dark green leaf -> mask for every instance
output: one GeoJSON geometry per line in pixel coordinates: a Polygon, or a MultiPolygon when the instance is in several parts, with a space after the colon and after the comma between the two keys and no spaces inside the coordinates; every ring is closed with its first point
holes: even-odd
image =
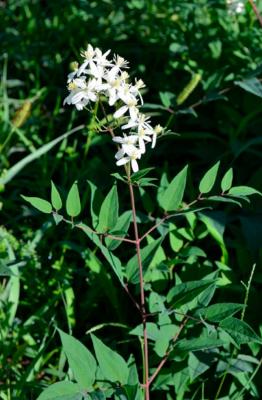
{"type": "Polygon", "coordinates": [[[64,351],[73,374],[75,379],[83,389],[90,389],[95,381],[95,377],[97,366],[95,359],[88,349],[79,341],[73,337],[65,333],[59,329],[59,332],[63,347],[63,351],[64,351]]]}
{"type": "Polygon", "coordinates": [[[102,373],[105,379],[115,383],[118,382],[125,385],[128,381],[129,371],[128,366],[126,362],[119,354],[108,347],[99,339],[95,335],[91,335],[92,340],[97,360],[102,373]]]}
{"type": "Polygon", "coordinates": [[[242,207],[242,204],[238,201],[234,199],[224,196],[211,196],[207,198],[210,201],[215,201],[219,202],[232,203],[237,205],[241,207],[242,207]]]}
{"type": "Polygon", "coordinates": [[[175,346],[175,352],[176,350],[185,351],[194,351],[205,350],[222,346],[224,343],[222,340],[214,338],[204,337],[203,338],[199,337],[201,338],[191,339],[183,339],[177,342],[175,346]]]}
{"type": "Polygon", "coordinates": [[[52,212],[52,205],[47,201],[43,199],[36,197],[30,197],[21,195],[21,196],[24,200],[28,202],[34,207],[38,210],[44,213],[46,213],[48,214],[52,212]]]}
{"type": "Polygon", "coordinates": [[[240,345],[244,343],[249,343],[254,342],[262,344],[262,340],[261,339],[246,322],[240,320],[233,317],[229,317],[224,320],[219,324],[220,328],[221,328],[227,332],[233,339],[237,345],[240,345]]]}
{"type": "MultiPolygon", "coordinates": [[[[115,236],[125,237],[128,231],[132,217],[132,213],[131,211],[127,211],[121,215],[118,219],[113,231],[109,233],[115,236]],[[122,232],[118,234],[117,233],[118,231],[122,232]]],[[[114,240],[109,237],[105,239],[105,242],[109,250],[114,250],[123,242],[120,240],[114,240]]]]}
{"type": "Polygon", "coordinates": [[[191,281],[179,284],[173,288],[169,291],[167,297],[167,301],[172,304],[172,308],[178,308],[183,305],[191,301],[207,288],[215,283],[214,282],[213,280],[203,280],[201,281],[191,281]]]}
{"type": "Polygon", "coordinates": [[[140,170],[137,172],[132,174],[131,177],[131,182],[138,182],[141,178],[145,176],[151,171],[155,168],[152,167],[150,168],[148,168],[140,170]]]}
{"type": "Polygon", "coordinates": [[[68,194],[66,202],[66,208],[67,214],[71,217],[75,217],[79,215],[81,211],[81,205],[78,188],[77,183],[78,182],[74,182],[68,194]]]}
{"type": "Polygon", "coordinates": [[[62,202],[61,197],[58,190],[52,180],[51,183],[51,202],[53,206],[56,211],[60,210],[62,207],[62,202]]]}
{"type": "Polygon", "coordinates": [[[97,228],[98,233],[99,232],[106,232],[113,228],[116,224],[118,218],[119,208],[118,196],[117,189],[116,185],[114,185],[102,203],[99,215],[99,220],[97,228]]]}
{"type": "MultiPolygon", "coordinates": [[[[161,238],[160,238],[156,240],[149,244],[141,250],[141,257],[144,274],[145,274],[157,250],[163,239],[161,238]]],[[[129,281],[135,284],[139,283],[139,271],[137,255],[136,253],[129,261],[126,267],[126,271],[127,277],[129,281]]]]}
{"type": "Polygon", "coordinates": [[[206,319],[211,322],[219,322],[243,309],[244,305],[243,304],[233,303],[218,303],[204,308],[198,309],[195,315],[199,315],[200,316],[204,319],[206,319]]]}
{"type": "Polygon", "coordinates": [[[211,191],[215,183],[220,163],[220,161],[219,161],[209,169],[205,174],[201,181],[200,180],[199,189],[200,193],[207,193],[211,191]]]}
{"type": "Polygon", "coordinates": [[[170,211],[177,210],[179,206],[180,206],[183,199],[184,192],[186,184],[188,166],[187,166],[183,168],[183,170],[178,173],[171,182],[166,189],[159,200],[160,206],[166,211],[170,211]]]}

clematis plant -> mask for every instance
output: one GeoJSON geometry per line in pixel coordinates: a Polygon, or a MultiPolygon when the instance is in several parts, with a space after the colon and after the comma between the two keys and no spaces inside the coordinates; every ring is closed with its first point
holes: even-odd
{"type": "Polygon", "coordinates": [[[120,146],[115,156],[117,160],[116,164],[119,166],[130,163],[133,171],[137,172],[139,168],[137,162],[146,151],[146,144],[151,143],[151,147],[155,148],[157,134],[161,133],[162,129],[160,124],[153,128],[148,117],[139,111],[140,106],[143,105],[143,98],[140,90],[146,86],[141,79],[135,81],[135,83],[130,83],[128,74],[125,70],[128,66],[128,62],[123,58],[118,55],[114,55],[113,59],[109,59],[110,50],[103,54],[100,49],[94,48],[89,44],[86,51],[82,52],[83,62],[80,66],[74,63],[74,71],[68,75],[68,86],[69,94],[64,101],[64,104],[74,105],[79,110],[89,106],[93,103],[101,101],[101,97],[106,98],[108,105],[115,108],[113,115],[118,122],[118,126],[124,131],[123,136],[115,136],[111,130],[113,141],[120,146]]]}
{"type": "MultiPolygon", "coordinates": [[[[98,211],[95,197],[99,189],[91,182],[91,213],[92,227],[78,220],[81,210],[81,202],[77,182],[73,184],[67,196],[65,207],[69,219],[62,214],[63,202],[58,189],[52,181],[51,202],[35,197],[22,196],[34,207],[47,214],[52,214],[56,223],[65,222],[73,228],[80,229],[96,247],[111,268],[122,289],[127,295],[142,322],[129,333],[140,338],[142,353],[140,360],[130,355],[127,361],[116,351],[112,350],[93,334],[91,335],[95,356],[78,340],[59,330],[64,352],[70,368],[70,375],[64,375],[64,380],[48,387],[39,395],[38,400],[71,400],[94,399],[150,400],[151,395],[159,399],[159,393],[171,385],[177,399],[183,399],[185,393],[189,391],[193,378],[219,363],[218,350],[221,346],[231,360],[230,345],[238,347],[244,343],[262,343],[261,338],[243,321],[250,287],[251,279],[246,287],[244,304],[232,303],[220,303],[209,305],[217,288],[225,286],[225,273],[228,256],[219,224],[212,221],[210,210],[215,202],[241,205],[242,201],[249,201],[249,196],[260,193],[249,186],[233,186],[233,169],[226,171],[220,183],[221,190],[217,194],[212,193],[217,186],[220,162],[216,162],[204,175],[199,184],[197,197],[189,202],[184,201],[188,167],[184,167],[170,182],[164,174],[157,189],[156,202],[162,215],[153,217],[151,212],[144,220],[138,219],[136,202],[137,188],[142,196],[148,186],[156,187],[148,176],[152,168],[139,170],[138,162],[145,153],[148,146],[155,147],[157,136],[164,130],[159,124],[153,127],[149,116],[142,113],[143,98],[141,90],[146,86],[141,80],[130,81],[126,69],[129,63],[118,55],[109,59],[110,51],[103,52],[89,44],[86,51],[82,52],[83,61],[82,65],[74,64],[73,70],[68,76],[68,93],[64,105],[73,105],[80,111],[86,109],[96,116],[97,107],[101,107],[104,119],[97,122],[98,129],[108,132],[117,146],[116,165],[125,167],[125,175],[114,174],[115,178],[129,190],[130,208],[119,215],[119,200],[117,186],[114,185],[102,202],[98,211]],[[222,252],[218,271],[210,269],[210,261],[198,262],[198,257],[207,257],[201,248],[191,245],[192,240],[199,241],[209,233],[220,243],[222,252]],[[202,273],[201,280],[183,280],[183,275],[173,273],[174,268],[183,263],[210,270],[202,273]],[[127,262],[119,259],[115,252],[121,244],[133,248],[133,254],[127,262]],[[153,283],[160,279],[168,281],[166,293],[157,290],[153,283]],[[174,220],[178,217],[185,217],[188,223],[187,229],[175,225],[174,220]],[[161,243],[168,238],[174,255],[168,256],[161,243]],[[231,317],[241,310],[241,319],[231,317]],[[200,229],[195,229],[199,220],[202,224],[200,229]],[[130,223],[134,227],[130,233],[130,223]],[[199,362],[194,352],[200,357],[199,362]]],[[[217,400],[224,382],[223,378],[214,397],[217,400]]],[[[232,365],[225,365],[225,376],[232,365]]]]}

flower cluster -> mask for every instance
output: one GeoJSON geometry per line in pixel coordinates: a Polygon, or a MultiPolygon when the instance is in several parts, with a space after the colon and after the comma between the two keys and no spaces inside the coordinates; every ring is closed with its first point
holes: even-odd
{"type": "Polygon", "coordinates": [[[100,49],[94,48],[89,44],[86,51],[80,53],[84,60],[82,64],[74,63],[74,70],[68,76],[68,88],[70,92],[64,101],[64,104],[71,104],[76,106],[77,110],[81,110],[89,104],[98,101],[101,95],[105,96],[108,100],[108,104],[115,107],[114,118],[118,121],[122,131],[122,136],[114,136],[113,141],[118,144],[119,148],[115,156],[118,166],[130,163],[133,171],[138,171],[138,165],[137,161],[146,150],[146,144],[151,142],[151,147],[154,148],[156,141],[157,134],[161,132],[162,128],[158,125],[154,128],[151,126],[149,118],[139,111],[139,107],[143,104],[143,100],[140,90],[145,86],[142,80],[135,80],[135,83],[129,83],[129,75],[125,69],[128,68],[128,62],[123,58],[117,55],[110,59],[108,58],[110,50],[103,54],[100,49]]]}
{"type": "Polygon", "coordinates": [[[228,4],[230,14],[241,14],[243,13],[245,8],[244,1],[232,0],[227,0],[227,6],[228,4]]]}

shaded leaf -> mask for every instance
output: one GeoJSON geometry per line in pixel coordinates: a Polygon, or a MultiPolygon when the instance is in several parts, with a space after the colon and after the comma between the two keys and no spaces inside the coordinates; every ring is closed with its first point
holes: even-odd
{"type": "Polygon", "coordinates": [[[222,340],[214,338],[204,337],[203,338],[199,337],[201,338],[191,339],[183,339],[177,342],[175,346],[175,352],[176,350],[185,351],[193,351],[206,350],[212,348],[220,347],[221,346],[225,344],[222,340]]]}
{"type": "MultiPolygon", "coordinates": [[[[157,250],[163,239],[159,238],[159,239],[155,240],[142,249],[141,250],[141,258],[144,274],[145,274],[157,250]]],[[[129,261],[126,267],[126,274],[129,281],[135,284],[139,283],[139,270],[137,254],[135,254],[129,261]]]]}
{"type": "Polygon", "coordinates": [[[262,344],[262,340],[246,322],[240,320],[233,317],[229,317],[222,321],[219,325],[219,327],[226,331],[233,339],[237,345],[242,345],[240,344],[254,342],[262,344]]]}
{"type": "Polygon", "coordinates": [[[171,303],[173,308],[178,308],[194,299],[196,297],[208,287],[214,284],[214,280],[203,280],[201,281],[191,281],[183,283],[177,285],[168,292],[167,299],[168,302],[171,303]]]}
{"type": "Polygon", "coordinates": [[[228,317],[233,315],[244,308],[244,304],[232,303],[216,303],[218,304],[211,305],[207,307],[199,309],[196,311],[195,315],[201,315],[202,318],[207,320],[211,322],[219,322],[227,318],[228,317]]]}
{"type": "MultiPolygon", "coordinates": [[[[118,219],[113,231],[109,233],[115,236],[125,237],[128,231],[132,217],[132,213],[131,211],[127,211],[121,215],[118,219]],[[121,233],[116,233],[119,232],[121,233]]],[[[109,250],[114,250],[123,242],[120,240],[115,240],[108,237],[104,240],[109,250]]]]}
{"type": "Polygon", "coordinates": [[[246,91],[251,93],[257,96],[262,98],[262,85],[258,78],[253,77],[242,81],[236,81],[235,84],[236,85],[240,87],[246,91]]]}

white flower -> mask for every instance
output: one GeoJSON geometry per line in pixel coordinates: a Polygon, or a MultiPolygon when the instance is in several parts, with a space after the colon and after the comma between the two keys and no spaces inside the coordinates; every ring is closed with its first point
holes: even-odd
{"type": "Polygon", "coordinates": [[[145,87],[145,86],[144,82],[140,79],[137,81],[136,81],[135,85],[131,85],[130,88],[130,93],[131,93],[135,96],[139,96],[141,103],[142,105],[143,103],[143,99],[141,94],[140,91],[141,88],[145,87]]]}
{"type": "Polygon", "coordinates": [[[116,101],[120,98],[119,95],[120,90],[123,85],[125,85],[125,82],[128,77],[128,74],[124,71],[120,76],[116,77],[112,77],[112,75],[110,75],[110,70],[108,74],[108,75],[105,76],[105,80],[107,81],[107,85],[106,83],[105,86],[107,90],[109,98],[109,104],[110,106],[114,105],[116,101]]]}
{"type": "Polygon", "coordinates": [[[75,105],[78,110],[82,110],[84,106],[85,106],[91,101],[95,102],[97,99],[97,93],[96,95],[97,87],[97,81],[94,79],[88,81],[88,83],[85,82],[84,78],[76,78],[78,79],[74,79],[70,84],[69,82],[68,89],[70,90],[70,94],[68,95],[64,101],[64,104],[71,104],[75,105]]]}
{"type": "Polygon", "coordinates": [[[124,103],[125,103],[125,105],[121,107],[114,113],[114,117],[116,118],[120,118],[122,116],[128,111],[129,111],[129,113],[131,120],[136,120],[139,111],[137,107],[137,101],[135,97],[129,93],[124,96],[122,95],[124,94],[119,93],[119,96],[124,103]]]}
{"type": "Polygon", "coordinates": [[[245,6],[243,1],[233,0],[227,0],[227,4],[229,8],[230,13],[233,14],[240,14],[244,12],[245,6]]]}
{"type": "Polygon", "coordinates": [[[141,128],[146,129],[153,129],[150,124],[150,121],[148,116],[147,118],[144,114],[140,113],[137,115],[137,119],[131,120],[126,124],[122,126],[122,128],[123,130],[132,128],[141,129],[141,128]]]}
{"type": "Polygon", "coordinates": [[[125,152],[127,155],[128,156],[119,159],[116,163],[117,166],[120,166],[128,163],[131,162],[131,165],[133,172],[137,172],[139,169],[138,165],[137,160],[141,158],[141,151],[134,146],[132,145],[128,145],[130,146],[126,147],[125,152]]]}
{"type": "Polygon", "coordinates": [[[144,154],[146,150],[145,146],[145,142],[151,142],[152,140],[149,135],[151,131],[141,128],[138,130],[138,134],[139,148],[142,154],[144,154]]]}

